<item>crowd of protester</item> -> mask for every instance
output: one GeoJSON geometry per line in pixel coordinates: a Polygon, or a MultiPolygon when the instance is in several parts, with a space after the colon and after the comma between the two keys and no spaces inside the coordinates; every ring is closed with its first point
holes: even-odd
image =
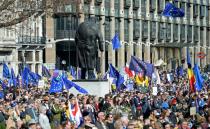
{"type": "Polygon", "coordinates": [[[158,90],[157,95],[152,94],[152,85],[151,84],[147,87],[135,85],[134,90],[128,91],[122,89],[119,91],[112,92],[102,97],[86,94],[87,95],[82,94],[74,95],[64,90],[62,93],[57,93],[49,94],[46,89],[39,89],[36,87],[29,87],[28,89],[18,88],[7,88],[4,92],[4,96],[0,100],[0,129],[73,129],[77,128],[82,129],[173,129],[206,129],[210,128],[210,96],[209,90],[210,82],[209,84],[210,76],[205,79],[205,83],[202,92],[190,93],[187,75],[179,78],[174,74],[174,79],[172,82],[168,82],[163,72],[161,75],[162,85],[156,85],[158,90]],[[71,121],[69,113],[69,102],[72,106],[78,102],[82,116],[80,125],[75,124],[75,121],[71,121]],[[195,108],[195,111],[191,110],[195,108]]]}

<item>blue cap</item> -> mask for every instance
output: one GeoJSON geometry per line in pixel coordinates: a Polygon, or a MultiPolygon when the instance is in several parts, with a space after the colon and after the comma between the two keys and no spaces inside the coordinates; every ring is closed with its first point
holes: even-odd
{"type": "Polygon", "coordinates": [[[167,102],[163,102],[162,105],[163,110],[164,109],[168,109],[169,107],[169,106],[167,102]]]}

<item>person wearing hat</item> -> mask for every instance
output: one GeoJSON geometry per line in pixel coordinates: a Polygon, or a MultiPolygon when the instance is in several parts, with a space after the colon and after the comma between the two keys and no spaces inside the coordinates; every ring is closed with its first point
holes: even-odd
{"type": "Polygon", "coordinates": [[[63,110],[61,106],[60,107],[59,99],[56,98],[54,101],[53,105],[52,106],[53,120],[52,124],[53,122],[55,125],[56,126],[60,123],[61,119],[61,114],[62,110],[63,110]]]}
{"type": "Polygon", "coordinates": [[[49,106],[49,97],[46,95],[45,97],[44,95],[43,102],[42,106],[45,107],[46,111],[46,114],[50,122],[52,122],[53,116],[51,109],[49,106]]]}
{"type": "Polygon", "coordinates": [[[31,119],[28,123],[28,125],[29,129],[37,129],[37,124],[36,126],[37,122],[33,119],[31,119]]]}
{"type": "Polygon", "coordinates": [[[45,106],[48,111],[49,108],[49,103],[48,105],[49,100],[49,97],[48,96],[44,96],[43,101],[43,106],[45,106]]]}

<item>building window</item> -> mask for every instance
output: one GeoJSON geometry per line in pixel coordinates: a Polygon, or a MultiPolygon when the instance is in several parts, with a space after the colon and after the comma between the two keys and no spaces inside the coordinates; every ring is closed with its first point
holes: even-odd
{"type": "Polygon", "coordinates": [[[204,36],[204,27],[200,27],[200,44],[202,47],[204,43],[202,42],[204,42],[203,38],[204,38],[203,34],[204,36]]]}
{"type": "Polygon", "coordinates": [[[119,35],[120,31],[120,19],[119,18],[115,18],[115,33],[118,33],[119,35]]]}
{"type": "Polygon", "coordinates": [[[187,38],[189,42],[192,42],[192,27],[193,26],[189,25],[188,26],[187,38]]]}
{"type": "Polygon", "coordinates": [[[190,3],[187,3],[187,18],[190,19],[191,11],[191,7],[190,3]]]}
{"type": "Polygon", "coordinates": [[[173,4],[177,7],[179,7],[179,1],[173,1],[173,4]]]}
{"type": "Polygon", "coordinates": [[[146,1],[145,0],[141,0],[141,15],[144,16],[145,16],[146,12],[146,1]]]}
{"type": "Polygon", "coordinates": [[[65,21],[66,27],[65,26],[66,30],[76,30],[78,25],[77,18],[73,16],[68,16],[70,17],[65,17],[65,21]]]}
{"type": "Polygon", "coordinates": [[[133,19],[137,19],[138,15],[138,14],[137,10],[133,10],[133,19]]]}
{"type": "Polygon", "coordinates": [[[173,32],[174,40],[177,41],[178,39],[178,24],[175,24],[173,25],[174,29],[173,27],[173,32]]]}
{"type": "Polygon", "coordinates": [[[128,17],[129,13],[128,15],[129,11],[128,9],[124,9],[124,18],[128,18],[128,17]]]}
{"type": "Polygon", "coordinates": [[[143,30],[142,34],[143,32],[143,36],[142,39],[145,40],[148,38],[148,21],[142,21],[143,30]]]}
{"type": "Polygon", "coordinates": [[[193,7],[193,17],[196,18],[197,18],[198,14],[199,9],[198,11],[198,5],[194,4],[193,7]]]}
{"type": "Polygon", "coordinates": [[[110,0],[105,0],[105,15],[107,16],[111,15],[109,14],[110,10],[110,0]]]}
{"type": "Polygon", "coordinates": [[[204,18],[205,14],[205,7],[206,6],[202,5],[200,7],[200,18],[204,18]]]}
{"type": "Polygon", "coordinates": [[[108,71],[109,66],[108,57],[108,44],[104,44],[106,45],[105,50],[106,48],[105,53],[105,71],[108,71]]]}
{"type": "Polygon", "coordinates": [[[89,5],[88,4],[84,4],[84,8],[83,6],[84,10],[84,14],[89,14],[89,5]]]}
{"type": "Polygon", "coordinates": [[[162,22],[160,23],[159,24],[159,31],[158,36],[159,34],[159,39],[160,41],[165,39],[166,30],[165,26],[163,22],[162,22]]]}
{"type": "Polygon", "coordinates": [[[181,25],[181,40],[184,41],[185,41],[185,25],[181,25]]]}
{"type": "Polygon", "coordinates": [[[133,0],[133,9],[138,9],[140,5],[140,0],[133,0]]]}
{"type": "Polygon", "coordinates": [[[206,6],[206,18],[208,22],[209,18],[209,13],[210,9],[209,11],[210,7],[206,6]],[[208,8],[209,8],[209,9],[208,10],[208,8]]]}
{"type": "Polygon", "coordinates": [[[198,42],[199,40],[199,32],[198,34],[199,30],[198,26],[194,26],[194,32],[193,30],[194,34],[194,38],[195,42],[198,42]]]}
{"type": "Polygon", "coordinates": [[[130,8],[131,4],[131,0],[124,0],[124,8],[128,8],[126,9],[130,8]]]}
{"type": "Polygon", "coordinates": [[[119,0],[115,0],[114,7],[115,13],[115,17],[119,17],[120,12],[119,8],[120,4],[119,6],[119,0]]]}
{"type": "Polygon", "coordinates": [[[110,18],[106,17],[105,20],[104,27],[105,25],[105,40],[109,40],[108,41],[111,39],[110,32],[110,18]]]}
{"type": "Polygon", "coordinates": [[[64,30],[64,17],[58,17],[56,20],[56,29],[59,30],[64,30]]]}
{"type": "Polygon", "coordinates": [[[163,0],[158,0],[158,13],[161,14],[164,8],[164,4],[163,0]]]}
{"type": "MultiPolygon", "coordinates": [[[[209,48],[210,44],[210,36],[207,36],[207,40],[206,38],[207,42],[208,43],[206,43],[209,48]]],[[[210,27],[208,27],[207,30],[207,35],[210,35],[210,27]]]]}
{"type": "Polygon", "coordinates": [[[127,43],[129,40],[129,29],[128,31],[129,27],[129,21],[128,20],[124,20],[124,39],[127,43]]]}
{"type": "Polygon", "coordinates": [[[150,12],[154,12],[156,8],[156,0],[150,0],[150,12]]]}
{"type": "Polygon", "coordinates": [[[151,23],[150,21],[150,36],[151,34],[150,38],[151,36],[151,40],[155,40],[156,36],[156,22],[152,21],[151,23]]]}
{"type": "Polygon", "coordinates": [[[115,9],[119,9],[120,5],[120,1],[118,0],[114,0],[114,7],[115,9]]]}
{"type": "Polygon", "coordinates": [[[100,15],[100,6],[95,6],[95,15],[100,15]]]}
{"type": "Polygon", "coordinates": [[[166,24],[168,23],[165,24],[167,25],[166,32],[166,37],[167,41],[170,41],[171,39],[171,23],[166,24]]]}
{"type": "Polygon", "coordinates": [[[140,36],[140,21],[138,20],[134,20],[134,22],[133,26],[134,24],[133,29],[133,36],[134,40],[138,40],[140,36]]]}

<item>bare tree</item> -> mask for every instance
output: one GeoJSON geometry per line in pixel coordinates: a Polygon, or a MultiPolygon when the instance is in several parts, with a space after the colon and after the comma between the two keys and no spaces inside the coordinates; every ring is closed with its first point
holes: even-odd
{"type": "Polygon", "coordinates": [[[36,16],[45,15],[50,16],[55,13],[60,12],[65,12],[65,9],[66,5],[73,5],[77,10],[79,3],[82,1],[78,0],[0,0],[0,28],[12,26],[22,22],[26,20],[32,16],[36,16]]]}

